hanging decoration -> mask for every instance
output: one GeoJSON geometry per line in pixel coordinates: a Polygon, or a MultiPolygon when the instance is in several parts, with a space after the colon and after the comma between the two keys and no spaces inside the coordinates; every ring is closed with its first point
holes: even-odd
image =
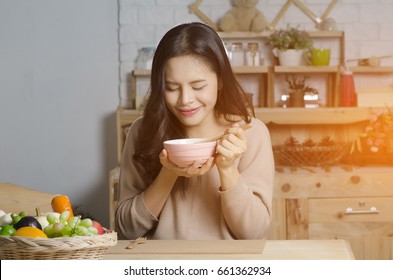
{"type": "Polygon", "coordinates": [[[200,10],[199,7],[203,0],[196,0],[195,2],[189,5],[189,8],[191,12],[192,12],[200,18],[203,22],[207,24],[215,30],[218,31],[218,29],[217,25],[200,10]]]}
{"type": "MultiPolygon", "coordinates": [[[[325,22],[332,20],[328,18],[330,13],[336,4],[338,0],[332,0],[325,10],[321,16],[318,16],[310,9],[300,0],[287,0],[270,24],[267,25],[266,29],[270,30],[274,30],[276,26],[280,21],[287,11],[289,7],[293,4],[296,6],[304,13],[316,23],[316,28],[320,30],[325,22]]],[[[214,30],[219,31],[219,27],[205,14],[199,8],[203,1],[204,0],[196,0],[195,2],[189,5],[190,12],[194,13],[197,16],[204,22],[212,27],[214,30]]]]}
{"type": "Polygon", "coordinates": [[[310,9],[299,0],[292,0],[292,2],[308,16],[314,21],[316,22],[316,25],[317,29],[320,29],[324,21],[326,21],[331,11],[335,5],[337,1],[338,0],[333,0],[328,6],[326,10],[324,12],[321,17],[319,17],[313,13],[310,9]]]}

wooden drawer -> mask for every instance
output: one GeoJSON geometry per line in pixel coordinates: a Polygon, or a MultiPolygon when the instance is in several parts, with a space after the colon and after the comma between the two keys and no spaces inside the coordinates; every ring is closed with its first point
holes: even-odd
{"type": "Polygon", "coordinates": [[[393,197],[393,168],[387,168],[377,173],[367,168],[360,168],[352,172],[344,171],[342,168],[331,172],[317,171],[313,173],[300,169],[293,173],[276,173],[274,193],[276,198],[310,198],[339,197],[368,196],[383,196],[387,195],[393,197]]]}
{"type": "Polygon", "coordinates": [[[333,198],[309,199],[308,201],[309,215],[309,222],[393,222],[393,197],[358,197],[354,198],[333,198]]]}
{"type": "Polygon", "coordinates": [[[310,239],[317,238],[347,238],[349,237],[358,238],[366,236],[393,236],[393,197],[358,197],[354,198],[342,198],[308,199],[308,236],[310,239]]]}

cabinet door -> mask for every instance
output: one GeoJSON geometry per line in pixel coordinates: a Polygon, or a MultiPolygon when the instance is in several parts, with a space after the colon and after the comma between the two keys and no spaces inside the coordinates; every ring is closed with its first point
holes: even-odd
{"type": "Polygon", "coordinates": [[[285,199],[275,198],[274,200],[273,198],[272,209],[272,218],[270,230],[269,234],[268,239],[277,240],[283,240],[287,239],[286,216],[286,201],[285,199]]]}
{"type": "Polygon", "coordinates": [[[392,259],[392,251],[391,244],[393,233],[393,197],[357,197],[353,198],[319,198],[308,199],[308,238],[313,239],[347,239],[351,243],[356,259],[392,259]]]}

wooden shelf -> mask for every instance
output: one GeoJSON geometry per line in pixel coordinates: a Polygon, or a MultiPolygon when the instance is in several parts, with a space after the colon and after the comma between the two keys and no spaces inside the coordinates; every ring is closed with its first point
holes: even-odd
{"type": "MultiPolygon", "coordinates": [[[[255,108],[256,117],[265,123],[286,124],[290,125],[297,124],[301,125],[308,124],[349,124],[368,120],[369,116],[369,108],[349,107],[328,107],[324,108],[255,108]]],[[[131,122],[142,115],[142,111],[131,109],[118,108],[118,118],[119,128],[131,122]]]]}
{"type": "Polygon", "coordinates": [[[255,108],[256,117],[266,123],[293,125],[329,124],[349,124],[368,120],[369,116],[369,108],[347,107],[328,107],[326,108],[255,108]]]}
{"type": "MultiPolygon", "coordinates": [[[[275,107],[275,75],[288,73],[311,74],[326,74],[326,91],[328,95],[326,99],[327,103],[325,105],[330,106],[334,106],[338,105],[338,94],[339,76],[341,67],[344,63],[344,32],[340,31],[308,31],[309,36],[314,39],[328,39],[330,38],[339,39],[340,43],[340,51],[339,55],[340,65],[334,66],[310,66],[288,67],[270,65],[266,65],[254,67],[246,66],[233,66],[234,73],[240,76],[250,75],[254,79],[256,75],[259,75],[258,79],[259,87],[259,92],[252,92],[258,95],[258,103],[254,106],[261,107],[275,107]]],[[[255,40],[262,44],[270,34],[270,32],[263,32],[259,33],[253,32],[219,32],[219,36],[225,41],[237,40],[245,42],[255,40]]],[[[136,69],[132,71],[131,80],[131,101],[133,109],[137,107],[136,101],[137,97],[137,78],[145,78],[151,75],[151,70],[136,69]]],[[[386,68],[383,70],[387,72],[390,70],[386,68]]],[[[367,71],[365,69],[361,71],[367,71]]]]}
{"type": "Polygon", "coordinates": [[[151,74],[151,70],[140,69],[136,69],[132,71],[132,76],[139,77],[146,76],[150,76],[151,74]]]}
{"type": "Polygon", "coordinates": [[[268,73],[269,69],[269,67],[267,66],[236,66],[234,67],[233,68],[233,72],[237,74],[261,74],[268,73]]]}
{"type": "MultiPolygon", "coordinates": [[[[267,73],[269,69],[269,67],[267,66],[236,66],[232,68],[234,72],[240,74],[251,74],[255,73],[256,74],[260,74],[267,73]]],[[[151,75],[151,70],[137,69],[136,69],[132,71],[132,75],[136,77],[147,77],[151,75]]]]}
{"type": "Polygon", "coordinates": [[[340,70],[339,69],[340,66],[274,66],[274,72],[277,73],[336,73],[340,70]]]}
{"type": "MultiPolygon", "coordinates": [[[[267,38],[270,34],[270,32],[218,32],[219,36],[223,39],[260,39],[267,38]]],[[[344,33],[343,31],[307,31],[307,32],[311,38],[339,38],[343,37],[344,33]]]]}
{"type": "Polygon", "coordinates": [[[389,73],[393,73],[393,66],[383,66],[379,67],[365,66],[356,66],[348,68],[354,73],[360,73],[371,74],[376,73],[374,74],[389,73]]]}
{"type": "Polygon", "coordinates": [[[266,38],[269,34],[270,33],[262,32],[218,32],[218,35],[223,39],[257,39],[266,38]]]}

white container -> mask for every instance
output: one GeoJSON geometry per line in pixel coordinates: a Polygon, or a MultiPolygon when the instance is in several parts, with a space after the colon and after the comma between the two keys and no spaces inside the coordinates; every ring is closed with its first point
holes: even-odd
{"type": "Polygon", "coordinates": [[[155,51],[155,48],[149,47],[143,47],[140,51],[138,56],[136,62],[137,69],[145,70],[149,70],[152,68],[152,64],[155,51]]]}
{"type": "Polygon", "coordinates": [[[279,58],[279,62],[281,66],[298,66],[302,65],[304,49],[297,50],[293,49],[284,50],[286,51],[281,51],[276,48],[273,49],[273,54],[277,57],[279,58]]]}
{"type": "Polygon", "coordinates": [[[231,57],[231,65],[234,66],[244,66],[245,55],[242,43],[240,42],[236,42],[232,44],[231,57]]]}
{"type": "Polygon", "coordinates": [[[226,51],[229,61],[233,60],[232,59],[232,44],[228,43],[225,43],[225,47],[226,51]]]}
{"type": "Polygon", "coordinates": [[[250,43],[248,43],[248,45],[246,55],[246,65],[249,66],[260,66],[260,53],[258,43],[254,42],[250,43]]]}

